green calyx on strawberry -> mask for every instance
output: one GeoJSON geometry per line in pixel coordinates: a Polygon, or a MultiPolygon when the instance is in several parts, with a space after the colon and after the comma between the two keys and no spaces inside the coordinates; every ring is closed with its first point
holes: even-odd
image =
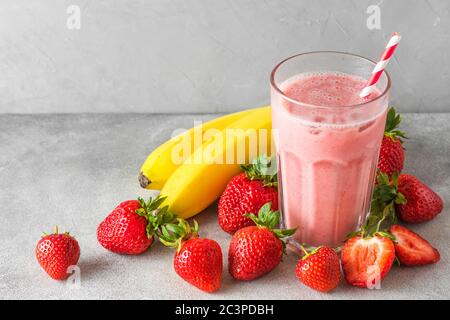
{"type": "Polygon", "coordinates": [[[59,233],[59,229],[57,225],[55,225],[54,230],[54,232],[52,233],[43,232],[42,234],[42,238],[43,238],[50,235],[56,235],[63,234],[67,236],[72,236],[69,234],[71,233],[66,231],[63,233],[59,233]]]}
{"type": "Polygon", "coordinates": [[[199,227],[195,219],[192,227],[185,219],[178,218],[176,223],[170,223],[162,225],[157,232],[160,241],[165,245],[176,249],[173,263],[175,272],[184,280],[189,283],[204,291],[209,292],[217,291],[221,285],[223,262],[221,249],[219,245],[216,241],[205,238],[199,238],[198,231],[199,227]]]}
{"type": "MultiPolygon", "coordinates": [[[[255,223],[257,227],[266,228],[274,234],[278,239],[282,239],[291,236],[296,232],[296,228],[292,229],[278,229],[279,224],[280,220],[280,211],[272,211],[271,207],[271,203],[267,203],[262,206],[258,213],[258,216],[252,213],[243,215],[249,218],[255,223]]],[[[285,246],[284,240],[283,245],[285,246]]]]}
{"type": "Polygon", "coordinates": [[[404,150],[402,144],[402,139],[406,139],[405,133],[399,130],[398,127],[401,121],[400,115],[396,113],[395,109],[392,107],[388,110],[386,122],[384,137],[383,137],[379,154],[378,165],[378,169],[382,172],[391,175],[395,172],[402,172],[404,165],[404,157],[405,159],[404,150]]]}
{"type": "Polygon", "coordinates": [[[271,187],[278,187],[277,179],[277,175],[276,166],[273,159],[269,158],[265,155],[254,158],[250,164],[241,165],[241,168],[245,174],[248,179],[253,180],[261,180],[264,186],[271,187]]]}
{"type": "Polygon", "coordinates": [[[397,113],[394,107],[390,107],[388,111],[386,120],[385,131],[384,135],[387,137],[391,138],[393,140],[397,139],[401,142],[403,142],[402,138],[403,139],[407,139],[405,132],[398,130],[398,128],[401,122],[401,115],[397,113]]]}
{"type": "Polygon", "coordinates": [[[144,217],[148,222],[146,228],[146,233],[149,238],[153,237],[160,226],[175,221],[176,215],[170,211],[168,206],[160,207],[166,198],[166,196],[159,195],[152,199],[151,196],[147,202],[142,198],[139,197],[138,200],[140,207],[134,211],[140,216],[144,217]]]}
{"type": "Polygon", "coordinates": [[[174,248],[179,252],[184,242],[192,238],[197,238],[199,226],[196,220],[193,220],[193,226],[190,225],[189,222],[181,218],[176,218],[177,223],[168,223],[161,225],[157,231],[157,235],[161,243],[162,243],[166,246],[174,248]]]}

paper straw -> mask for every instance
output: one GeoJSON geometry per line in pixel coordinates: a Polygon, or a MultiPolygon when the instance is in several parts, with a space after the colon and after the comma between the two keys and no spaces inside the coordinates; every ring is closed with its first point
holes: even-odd
{"type": "Polygon", "coordinates": [[[387,45],[379,61],[374,68],[370,77],[366,85],[360,94],[361,99],[366,97],[375,90],[377,82],[390,60],[401,39],[400,33],[395,32],[392,36],[387,45]]]}

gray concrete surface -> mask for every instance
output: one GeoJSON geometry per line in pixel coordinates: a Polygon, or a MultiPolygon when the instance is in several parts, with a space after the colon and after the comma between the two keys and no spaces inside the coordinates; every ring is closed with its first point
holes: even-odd
{"type": "MultiPolygon", "coordinates": [[[[150,151],[170,136],[173,129],[191,127],[195,119],[210,119],[212,115],[197,116],[191,115],[93,115],[83,114],[79,115],[0,115],[0,244],[0,299],[155,299],[233,299],[435,299],[450,299],[450,211],[449,207],[450,193],[450,114],[404,114],[403,127],[411,136],[405,145],[407,150],[406,171],[418,176],[442,196],[446,204],[444,212],[433,221],[411,227],[440,249],[442,257],[438,264],[419,268],[394,268],[382,285],[382,289],[372,291],[350,287],[343,283],[333,294],[320,294],[305,287],[296,280],[294,273],[296,260],[294,255],[287,256],[278,268],[268,275],[253,282],[235,282],[225,270],[222,290],[214,294],[206,294],[180,280],[172,268],[173,252],[157,243],[146,253],[133,257],[116,255],[105,250],[97,242],[95,233],[98,224],[119,201],[140,196],[149,196],[151,192],[141,189],[136,181],[139,167],[150,151]],[[34,248],[42,232],[49,231],[56,224],[75,235],[81,245],[81,288],[68,288],[65,282],[52,281],[40,268],[34,257],[34,248]]],[[[196,217],[201,225],[201,235],[215,239],[219,242],[226,257],[230,236],[218,228],[215,205],[196,217]]]]}
{"type": "Polygon", "coordinates": [[[268,75],[274,65],[282,59],[296,53],[314,50],[333,50],[350,51],[376,60],[392,31],[400,31],[404,37],[389,68],[394,84],[392,100],[403,112],[449,112],[450,90],[450,2],[446,0],[399,0],[393,1],[371,0],[314,1],[304,0],[97,0],[1,0],[0,7],[0,113],[59,113],[102,112],[201,113],[234,111],[245,105],[260,105],[269,100],[268,75]],[[378,5],[380,9],[380,29],[369,29],[366,21],[372,17],[366,12],[370,5],[378,5]],[[80,9],[80,29],[68,29],[66,25],[73,15],[66,10],[76,4],[80,9]]]}

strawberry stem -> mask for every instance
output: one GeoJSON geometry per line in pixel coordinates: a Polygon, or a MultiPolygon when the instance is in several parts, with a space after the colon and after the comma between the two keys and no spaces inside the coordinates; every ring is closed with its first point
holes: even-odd
{"type": "Polygon", "coordinates": [[[167,197],[159,195],[157,197],[153,198],[150,197],[146,203],[142,198],[138,198],[140,206],[136,211],[137,214],[144,217],[148,221],[146,231],[148,238],[150,238],[154,236],[157,229],[161,226],[167,223],[173,222],[177,216],[170,211],[168,206],[161,207],[161,205],[167,197]]]}
{"type": "MultiPolygon", "coordinates": [[[[53,229],[53,234],[52,232],[48,233],[46,232],[42,232],[42,237],[45,237],[51,235],[57,235],[59,234],[59,230],[58,225],[55,225],[53,229]]],[[[62,234],[69,236],[70,234],[70,233],[66,231],[62,234]]]]}
{"type": "Polygon", "coordinates": [[[155,232],[159,239],[162,244],[169,247],[176,248],[179,252],[183,243],[189,239],[198,237],[198,232],[199,226],[196,220],[193,220],[193,226],[190,225],[189,222],[181,218],[176,218],[177,223],[166,223],[160,226],[155,232]]]}
{"type": "Polygon", "coordinates": [[[272,232],[280,239],[291,236],[296,232],[296,228],[292,229],[276,229],[279,225],[280,217],[280,211],[271,211],[271,202],[268,202],[261,207],[258,212],[258,216],[252,213],[248,214],[244,214],[244,216],[250,218],[257,226],[269,229],[272,232]]]}
{"type": "Polygon", "coordinates": [[[402,142],[402,139],[408,139],[403,131],[397,130],[401,122],[401,115],[397,113],[394,107],[390,107],[387,114],[385,129],[385,136],[388,137],[393,140],[398,139],[402,142]]]}
{"type": "Polygon", "coordinates": [[[265,155],[261,155],[253,159],[250,164],[241,165],[241,168],[244,172],[247,178],[251,180],[259,180],[263,181],[264,186],[273,187],[277,187],[278,183],[277,182],[277,177],[276,162],[275,158],[270,158],[265,155]]]}
{"type": "Polygon", "coordinates": [[[393,225],[397,223],[397,216],[395,210],[395,204],[402,204],[406,203],[406,198],[398,190],[398,173],[394,173],[390,178],[387,174],[378,171],[377,182],[374,189],[371,205],[371,212],[360,230],[349,234],[347,237],[351,238],[356,235],[360,235],[363,237],[370,237],[376,234],[383,235],[388,235],[387,230],[393,225]]]}
{"type": "Polygon", "coordinates": [[[262,206],[258,212],[258,216],[252,213],[248,214],[244,214],[244,216],[250,218],[258,227],[262,228],[266,228],[270,231],[282,242],[283,248],[283,253],[286,253],[286,242],[284,238],[292,236],[296,232],[296,228],[292,229],[283,229],[275,228],[279,226],[280,216],[280,211],[271,211],[271,201],[262,206]]]}
{"type": "Polygon", "coordinates": [[[300,245],[300,248],[304,254],[305,257],[309,255],[309,252],[305,249],[303,245],[300,245]]]}
{"type": "Polygon", "coordinates": [[[310,256],[314,254],[322,248],[324,246],[320,246],[313,248],[309,251],[302,245],[300,245],[300,247],[304,254],[302,258],[302,260],[306,259],[310,256]]]}

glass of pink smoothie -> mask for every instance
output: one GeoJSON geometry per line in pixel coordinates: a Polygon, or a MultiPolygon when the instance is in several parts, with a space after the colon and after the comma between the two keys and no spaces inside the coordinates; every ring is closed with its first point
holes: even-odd
{"type": "Polygon", "coordinates": [[[277,65],[271,73],[271,97],[273,124],[273,133],[277,156],[280,202],[283,226],[289,228],[298,228],[293,238],[294,244],[305,244],[313,246],[324,245],[337,247],[341,245],[349,232],[356,230],[362,224],[369,213],[379,151],[384,130],[390,85],[390,79],[387,73],[383,72],[376,89],[368,98],[360,99],[359,94],[376,63],[365,58],[352,54],[336,52],[311,52],[290,57],[277,65]]]}

